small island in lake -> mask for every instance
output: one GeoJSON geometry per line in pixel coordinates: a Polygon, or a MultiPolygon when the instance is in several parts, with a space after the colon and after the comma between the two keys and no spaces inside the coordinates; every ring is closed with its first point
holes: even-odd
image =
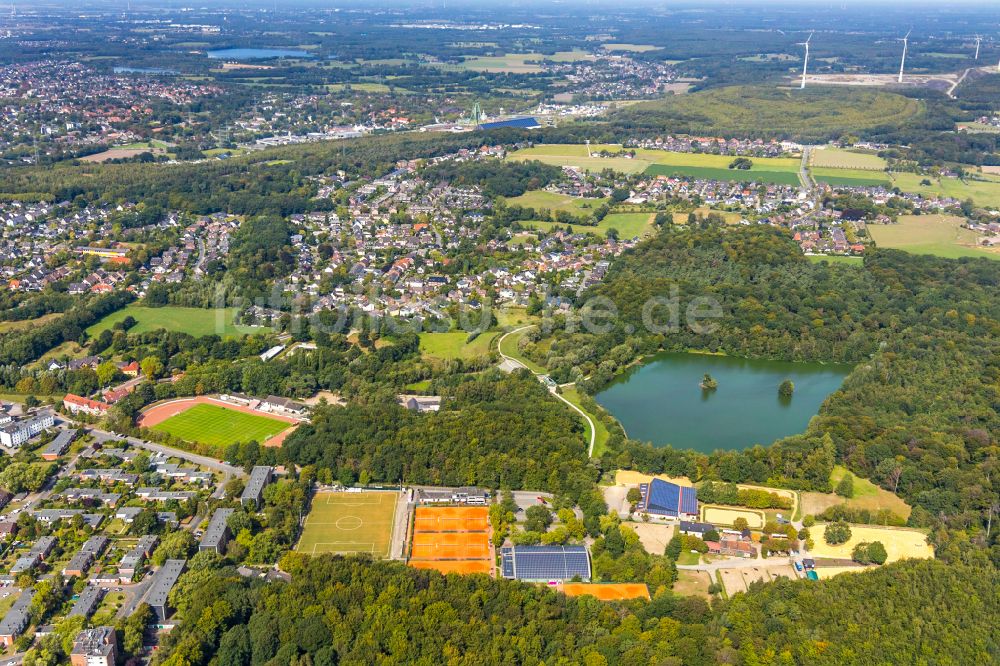
{"type": "Polygon", "coordinates": [[[781,397],[791,397],[794,391],[794,383],[790,379],[786,379],[779,384],[778,392],[781,397]]]}
{"type": "Polygon", "coordinates": [[[703,390],[709,391],[717,389],[718,384],[716,380],[709,374],[705,373],[699,385],[703,390]]]}

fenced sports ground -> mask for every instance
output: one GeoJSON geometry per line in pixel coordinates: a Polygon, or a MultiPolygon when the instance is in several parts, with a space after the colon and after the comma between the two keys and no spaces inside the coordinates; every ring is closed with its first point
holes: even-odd
{"type": "Polygon", "coordinates": [[[320,492],[315,495],[310,512],[305,521],[302,535],[296,548],[300,552],[312,555],[325,553],[346,554],[368,553],[377,558],[389,558],[396,509],[399,497],[399,492],[372,491],[368,492],[320,492]]]}
{"type": "Polygon", "coordinates": [[[410,556],[410,564],[417,568],[438,570],[443,573],[493,573],[490,548],[488,513],[487,507],[420,507],[415,509],[413,533],[410,556]]]}

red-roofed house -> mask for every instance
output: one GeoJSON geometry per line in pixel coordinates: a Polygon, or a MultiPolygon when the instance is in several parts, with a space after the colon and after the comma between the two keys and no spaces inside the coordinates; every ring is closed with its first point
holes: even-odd
{"type": "Polygon", "coordinates": [[[67,394],[63,399],[63,404],[71,413],[76,414],[81,412],[92,415],[103,416],[111,406],[107,403],[93,400],[73,394],[67,394]]]}

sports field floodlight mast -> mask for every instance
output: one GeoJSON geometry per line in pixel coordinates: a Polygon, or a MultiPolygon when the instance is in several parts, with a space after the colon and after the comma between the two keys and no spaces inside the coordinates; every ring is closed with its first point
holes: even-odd
{"type": "Polygon", "coordinates": [[[802,77],[801,82],[800,89],[804,89],[806,84],[806,78],[809,54],[809,47],[811,39],[814,33],[812,31],[809,36],[805,42],[796,44],[805,46],[805,55],[804,59],[802,77]]]}
{"type": "Polygon", "coordinates": [[[903,81],[904,68],[908,45],[908,38],[912,31],[912,29],[906,33],[906,34],[901,40],[903,43],[903,49],[899,73],[898,78],[898,83],[902,83],[903,81]]]}

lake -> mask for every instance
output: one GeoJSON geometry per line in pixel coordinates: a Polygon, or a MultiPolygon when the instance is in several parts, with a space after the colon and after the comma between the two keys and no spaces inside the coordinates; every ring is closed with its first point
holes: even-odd
{"type": "Polygon", "coordinates": [[[229,49],[208,50],[207,54],[209,58],[218,59],[230,59],[234,60],[251,59],[261,59],[285,57],[308,58],[313,57],[311,54],[303,50],[272,48],[227,48],[229,49]]]}
{"type": "Polygon", "coordinates": [[[736,450],[759,444],[767,445],[779,438],[803,432],[825,398],[839,388],[852,366],[848,365],[755,360],[734,357],[687,353],[661,353],[649,358],[644,364],[622,375],[595,397],[596,401],[618,419],[631,439],[651,442],[655,445],[709,452],[718,449],[736,450]],[[790,399],[778,396],[778,387],[784,379],[790,379],[796,388],[790,399]],[[703,391],[699,385],[705,372],[711,374],[718,384],[715,391],[703,391]]]}

